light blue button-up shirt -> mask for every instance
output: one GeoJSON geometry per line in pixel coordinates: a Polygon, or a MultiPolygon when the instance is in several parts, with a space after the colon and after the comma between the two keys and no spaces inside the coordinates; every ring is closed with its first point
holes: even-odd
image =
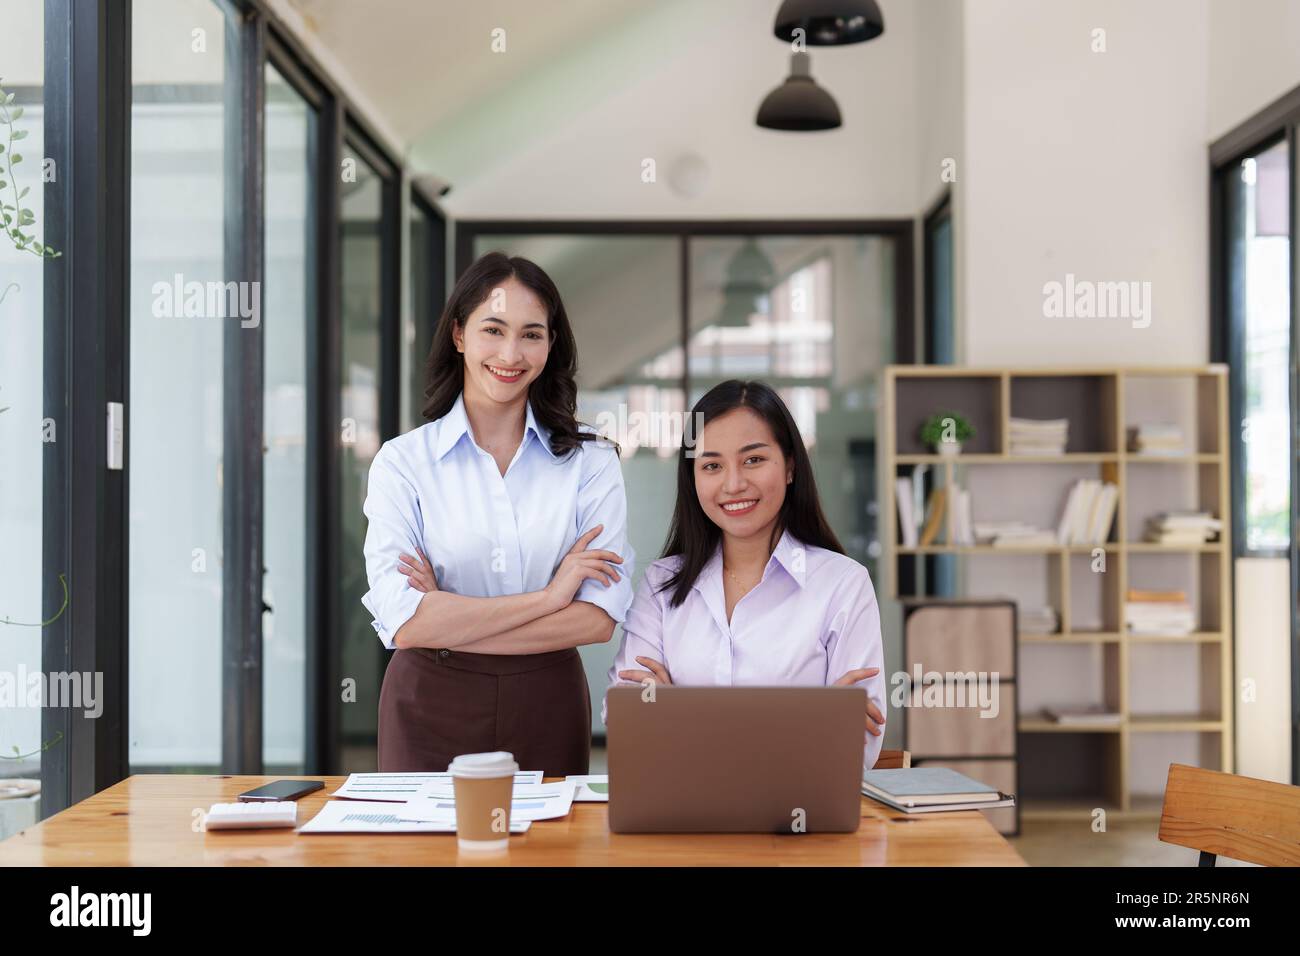
{"type": "Polygon", "coordinates": [[[392,650],[396,632],[414,613],[422,597],[398,570],[399,555],[421,549],[434,568],[440,590],[476,597],[504,596],[541,590],[551,581],[558,564],[582,534],[599,524],[605,527],[588,548],[611,550],[623,557],[618,583],[585,580],[573,599],[597,604],[617,623],[623,622],[631,602],[634,553],[627,538],[627,505],[619,457],[614,446],[602,440],[584,441],[575,451],[559,457],[551,451],[549,431],[538,423],[529,402],[523,439],[503,477],[492,456],[475,442],[461,395],[446,416],[385,442],[372,461],[364,510],[369,522],[364,545],[369,590],[361,599],[383,644],[392,650]]]}

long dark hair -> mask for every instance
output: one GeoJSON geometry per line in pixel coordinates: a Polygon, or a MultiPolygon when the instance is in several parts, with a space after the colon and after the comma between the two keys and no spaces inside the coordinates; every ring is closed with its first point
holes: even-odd
{"type": "Polygon", "coordinates": [[[730,380],[713,387],[694,405],[679,454],[677,478],[677,497],[668,537],[661,558],[680,554],[683,560],[678,570],[659,590],[673,589],[671,606],[681,606],[699,575],[719,547],[722,530],[704,513],[695,489],[693,457],[688,457],[688,441],[698,446],[704,425],[736,408],[749,408],[767,423],[793,472],[768,546],[773,549],[784,530],[801,542],[843,554],[844,550],[821,510],[811,463],[795,421],[778,393],[765,382],[730,380]]]}
{"type": "Polygon", "coordinates": [[[481,256],[458,279],[436,326],[426,368],[425,404],[421,414],[430,421],[440,418],[452,409],[464,386],[464,357],[455,347],[453,330],[464,329],[468,316],[507,280],[513,277],[535,294],[547,310],[550,346],[544,369],[530,385],[528,398],[538,422],[550,431],[552,452],[560,456],[599,436],[580,430],[576,415],[576,342],[559,291],[545,271],[528,259],[494,251],[481,256]]]}

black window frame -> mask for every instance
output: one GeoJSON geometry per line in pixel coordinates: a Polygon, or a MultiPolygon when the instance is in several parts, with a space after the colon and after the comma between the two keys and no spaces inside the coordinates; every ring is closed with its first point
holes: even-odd
{"type": "Polygon", "coordinates": [[[410,306],[415,335],[409,356],[412,360],[411,374],[406,384],[410,392],[410,421],[406,423],[410,428],[421,423],[424,387],[424,367],[432,342],[434,328],[447,298],[447,260],[449,221],[436,198],[430,195],[416,179],[409,182],[408,202],[412,214],[423,216],[428,247],[422,260],[416,261],[417,247],[413,241],[410,246],[411,254],[407,265],[412,281],[421,276],[425,284],[424,299],[435,306],[426,315],[416,311],[416,302],[412,299],[410,306]]]}
{"type": "MultiPolygon", "coordinates": [[[[103,714],[93,721],[72,708],[42,708],[41,741],[52,743],[41,757],[43,818],[129,776],[129,502],[131,413],[130,384],[130,236],[133,4],[128,0],[45,0],[44,113],[46,150],[60,174],[45,186],[45,241],[63,253],[44,264],[43,414],[57,422],[59,440],[45,444],[42,469],[42,612],[41,669],[103,673],[103,714]],[[123,470],[107,469],[106,405],[109,401],[124,404],[123,470]]],[[[311,262],[315,272],[309,305],[307,538],[304,558],[308,569],[305,773],[327,773],[342,770],[339,712],[339,516],[340,295],[339,166],[344,138],[361,144],[385,177],[381,398],[381,437],[392,437],[400,427],[400,315],[403,243],[401,211],[405,174],[400,155],[264,0],[209,0],[226,18],[225,273],[230,280],[261,282],[264,266],[265,67],[272,64],[317,111],[311,262]]],[[[223,361],[225,418],[222,648],[222,772],[259,773],[262,767],[263,337],[260,330],[231,325],[223,361]]]]}
{"type": "Polygon", "coordinates": [[[1209,207],[1209,350],[1212,361],[1226,363],[1229,377],[1230,476],[1234,569],[1233,591],[1235,595],[1235,558],[1287,557],[1290,569],[1291,749],[1291,783],[1300,785],[1300,456],[1300,300],[1300,245],[1297,241],[1297,208],[1300,203],[1300,154],[1300,87],[1295,88],[1212,143],[1208,159],[1209,207]],[[1290,543],[1286,549],[1251,549],[1245,541],[1245,478],[1242,431],[1243,359],[1242,329],[1232,322],[1228,245],[1227,179],[1245,158],[1282,141],[1288,144],[1290,267],[1290,355],[1289,359],[1290,449],[1290,543]]]}

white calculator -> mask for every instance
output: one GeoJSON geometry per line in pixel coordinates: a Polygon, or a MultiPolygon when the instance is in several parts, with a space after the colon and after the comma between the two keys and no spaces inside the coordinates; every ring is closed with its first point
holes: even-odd
{"type": "Polygon", "coordinates": [[[205,826],[206,830],[230,829],[295,827],[297,820],[297,804],[293,801],[253,801],[249,802],[221,803],[213,804],[206,815],[205,826]]]}

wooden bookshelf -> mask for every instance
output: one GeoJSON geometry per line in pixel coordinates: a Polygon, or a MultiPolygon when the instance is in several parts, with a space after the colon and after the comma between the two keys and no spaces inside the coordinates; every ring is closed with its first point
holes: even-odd
{"type": "Polygon", "coordinates": [[[1054,606],[1060,622],[1059,634],[1020,634],[1019,715],[1021,801],[1024,819],[1081,819],[1100,807],[1119,819],[1158,816],[1166,768],[1171,761],[1233,771],[1232,614],[1227,366],[978,368],[950,366],[892,366],[886,369],[881,416],[881,563],[887,594],[904,598],[924,595],[927,567],[943,561],[946,578],[957,583],[955,597],[1017,599],[1016,588],[1040,587],[1035,603],[1054,606]],[[973,521],[1020,519],[1054,531],[1069,488],[1078,477],[1099,478],[1116,484],[1119,500],[1108,540],[1098,545],[1019,547],[954,544],[954,508],[947,507],[938,540],[926,546],[902,547],[894,479],[928,469],[934,484],[971,490],[973,521]],[[1197,614],[1196,631],[1173,637],[1131,634],[1125,624],[1125,598],[1130,588],[1183,589],[1197,614]],[[1163,510],[1208,510],[1223,523],[1218,540],[1203,544],[1167,546],[1141,540],[1145,518],[1163,510]],[[1009,453],[1009,420],[1069,418],[1069,439],[1062,455],[1015,456],[1009,453]],[[939,455],[921,444],[917,430],[926,417],[955,410],[970,420],[977,432],[957,456],[939,455]],[[1180,424],[1187,446],[1177,455],[1128,452],[1128,428],[1170,421],[1180,424]],[[1042,714],[1041,707],[1089,704],[1119,711],[1120,719],[1114,726],[1059,725],[1042,714]],[[1054,518],[1047,510],[1055,494],[1059,500],[1054,518]],[[1020,504],[1039,513],[1017,514],[1020,504]]]}

